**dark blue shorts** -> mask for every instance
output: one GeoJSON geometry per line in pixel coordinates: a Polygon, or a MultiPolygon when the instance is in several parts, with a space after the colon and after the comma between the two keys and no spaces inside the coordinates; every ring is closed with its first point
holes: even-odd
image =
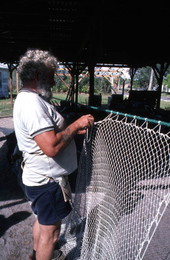
{"type": "Polygon", "coordinates": [[[71,209],[70,203],[69,202],[65,202],[63,196],[61,189],[58,183],[54,182],[48,182],[50,183],[40,186],[35,186],[31,187],[29,186],[25,186],[25,191],[26,195],[31,202],[32,202],[31,206],[33,211],[37,216],[39,223],[43,225],[53,225],[57,222],[64,218],[70,213],[71,209]]]}

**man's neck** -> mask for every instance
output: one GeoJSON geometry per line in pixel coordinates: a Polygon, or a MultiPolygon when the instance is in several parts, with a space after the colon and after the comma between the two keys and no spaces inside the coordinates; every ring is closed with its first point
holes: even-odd
{"type": "Polygon", "coordinates": [[[37,86],[34,81],[32,82],[23,84],[22,89],[25,89],[38,93],[37,88],[37,86]]]}

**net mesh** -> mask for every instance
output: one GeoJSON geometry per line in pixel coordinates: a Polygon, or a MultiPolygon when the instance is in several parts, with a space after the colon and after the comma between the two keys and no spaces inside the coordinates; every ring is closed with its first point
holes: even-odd
{"type": "Polygon", "coordinates": [[[138,125],[137,121],[128,122],[127,117],[123,118],[115,117],[109,117],[95,124],[90,134],[84,143],[79,165],[79,173],[77,178],[76,191],[73,201],[74,205],[74,209],[67,219],[63,227],[60,240],[62,248],[67,256],[69,260],[75,259],[84,260],[107,260],[142,259],[163,214],[170,200],[170,176],[169,145],[170,139],[169,134],[162,133],[160,127],[149,128],[145,123],[138,125]]]}

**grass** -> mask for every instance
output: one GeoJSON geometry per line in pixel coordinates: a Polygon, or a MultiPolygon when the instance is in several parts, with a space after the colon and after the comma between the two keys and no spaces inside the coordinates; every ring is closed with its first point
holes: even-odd
{"type": "MultiPolygon", "coordinates": [[[[12,107],[10,99],[0,99],[0,117],[5,117],[12,116],[13,112],[13,105],[12,107]]],[[[88,94],[81,93],[78,97],[78,103],[84,104],[88,104],[88,94]]],[[[67,93],[54,93],[53,96],[57,101],[59,104],[60,100],[65,100],[67,95],[67,93]]],[[[170,102],[162,101],[161,102],[161,109],[170,110],[170,102]]],[[[107,104],[108,102],[108,95],[103,94],[102,97],[102,104],[107,104]]]]}
{"type": "Polygon", "coordinates": [[[170,110],[170,102],[162,101],[161,102],[161,106],[160,104],[161,109],[168,110],[170,110]]]}
{"type": "MultiPolygon", "coordinates": [[[[78,95],[78,103],[83,104],[88,104],[88,102],[89,94],[82,93],[78,95]]],[[[57,101],[61,100],[65,100],[66,99],[66,95],[68,94],[62,93],[54,93],[53,96],[55,98],[59,100],[57,101]]],[[[107,95],[103,94],[102,97],[102,104],[107,104],[108,102],[108,96],[110,95],[107,95]]]]}
{"type": "MultiPolygon", "coordinates": [[[[88,99],[89,95],[87,94],[81,93],[80,95],[79,93],[78,99],[78,103],[83,104],[88,104],[88,99]]],[[[170,102],[164,101],[162,99],[161,104],[161,109],[170,110],[170,102]]],[[[54,97],[58,99],[59,100],[65,100],[66,98],[66,94],[62,93],[56,93],[58,94],[54,94],[54,97]]],[[[108,96],[110,95],[102,94],[102,104],[107,104],[108,102],[108,96]]]]}
{"type": "Polygon", "coordinates": [[[11,100],[7,98],[5,99],[0,99],[0,117],[5,117],[12,116],[13,111],[13,107],[11,103],[11,100]]]}

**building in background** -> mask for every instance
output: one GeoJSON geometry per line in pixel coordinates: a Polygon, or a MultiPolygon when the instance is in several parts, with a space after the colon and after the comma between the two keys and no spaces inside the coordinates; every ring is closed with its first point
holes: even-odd
{"type": "Polygon", "coordinates": [[[8,98],[9,96],[9,88],[8,84],[9,76],[8,66],[6,64],[0,63],[0,98],[8,98]]]}

